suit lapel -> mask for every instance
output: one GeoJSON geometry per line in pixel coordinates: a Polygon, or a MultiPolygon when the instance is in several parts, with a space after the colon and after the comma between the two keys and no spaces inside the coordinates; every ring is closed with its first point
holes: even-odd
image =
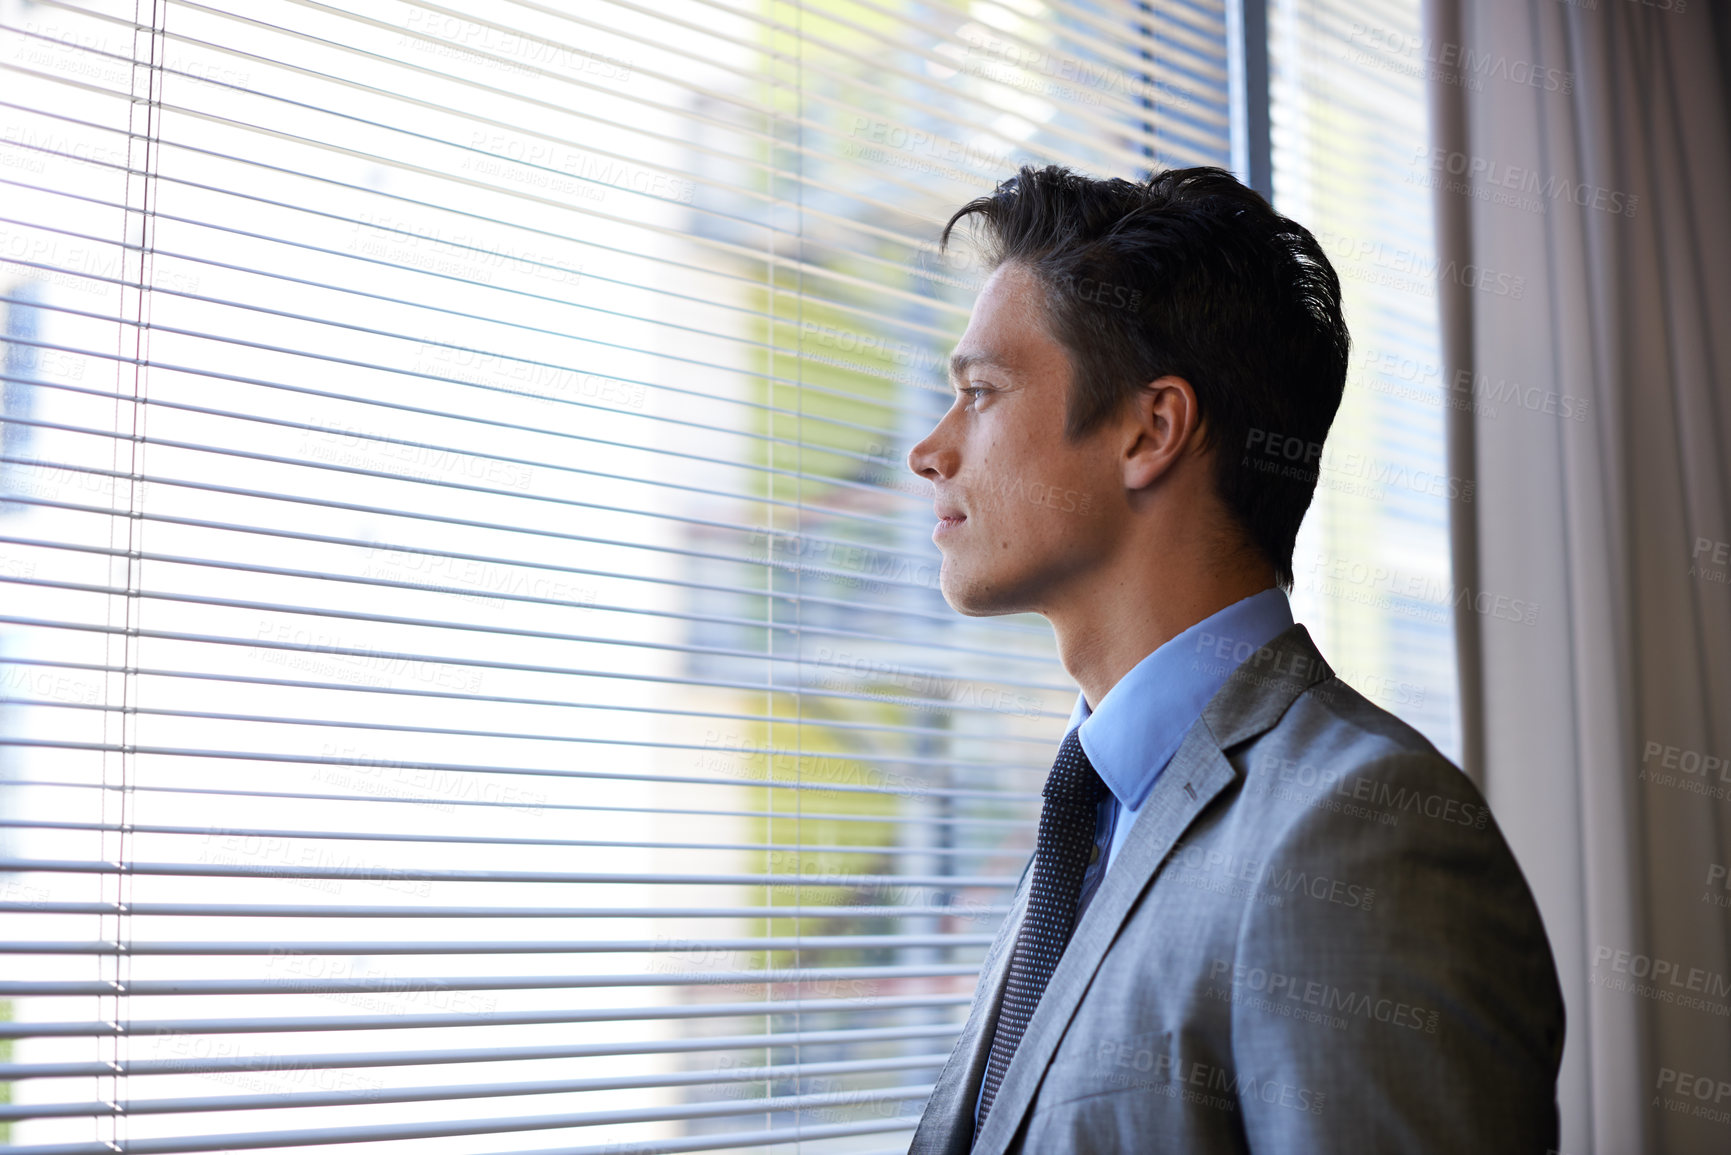
{"type": "MultiPolygon", "coordinates": [[[[1008,1148],[1089,985],[1134,904],[1153,879],[1175,845],[1211,801],[1237,779],[1237,772],[1222,752],[1273,726],[1302,690],[1332,674],[1315,649],[1304,626],[1295,624],[1241,664],[1207,706],[1154,786],[1065,951],[1019,1045],[975,1147],[979,1155],[998,1155],[1008,1148]]],[[[1011,950],[1005,948],[1000,959],[1000,991],[1011,950]]]]}
{"type": "Polygon", "coordinates": [[[1185,831],[1208,804],[1236,778],[1236,772],[1219,751],[1205,725],[1194,725],[1166,770],[1161,774],[1071,939],[1017,1049],[975,1148],[982,1155],[994,1155],[1007,1149],[1088,986],[1132,906],[1185,831]]]}
{"type": "Polygon", "coordinates": [[[909,1150],[909,1155],[964,1155],[972,1146],[976,1098],[990,1053],[1016,935],[1026,907],[1028,876],[1031,872],[1031,861],[994,945],[994,953],[985,960],[972,1013],[933,1090],[909,1150]]]}

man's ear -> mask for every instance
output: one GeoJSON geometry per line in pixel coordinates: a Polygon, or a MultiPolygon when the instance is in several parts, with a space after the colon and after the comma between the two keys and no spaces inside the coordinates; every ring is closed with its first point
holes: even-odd
{"type": "Polygon", "coordinates": [[[1193,386],[1183,377],[1167,375],[1150,382],[1136,393],[1125,413],[1122,467],[1126,490],[1136,491],[1146,489],[1166,474],[1181,457],[1190,450],[1200,428],[1200,415],[1193,386]]]}

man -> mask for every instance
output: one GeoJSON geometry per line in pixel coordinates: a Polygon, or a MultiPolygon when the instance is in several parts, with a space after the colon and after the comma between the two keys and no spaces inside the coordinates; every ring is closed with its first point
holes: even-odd
{"type": "Polygon", "coordinates": [[[1218,168],[1166,171],[1142,183],[1095,180],[1055,167],[1024,170],[950,219],[981,225],[992,272],[951,361],[955,403],[908,460],[934,487],[943,595],[964,615],[1038,612],[1052,621],[1062,661],[1082,692],[1046,789],[1034,856],[984,964],[970,1017],[928,1103],[911,1152],[1544,1152],[1556,1146],[1555,1082],[1563,1039],[1563,1008],[1549,945],[1529,889],[1477,790],[1423,736],[1337,679],[1287,605],[1296,532],[1313,494],[1322,443],[1343,393],[1348,347],[1337,276],[1312,236],[1218,168]],[[1082,495],[1074,502],[1028,501],[1032,484],[1082,495]]]}

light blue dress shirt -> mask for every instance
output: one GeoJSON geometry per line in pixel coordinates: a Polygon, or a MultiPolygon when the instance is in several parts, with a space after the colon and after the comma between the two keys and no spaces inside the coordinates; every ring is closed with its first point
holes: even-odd
{"type": "MultiPolygon", "coordinates": [[[[1276,586],[1229,605],[1178,634],[1145,657],[1110,689],[1093,711],[1080,693],[1064,735],[1080,727],[1079,740],[1090,762],[1108,788],[1097,811],[1094,860],[1084,875],[1078,918],[1087,907],[1156,781],[1209,701],[1241,663],[1294,623],[1286,592],[1276,586]]],[[[975,1115],[977,1128],[980,1097],[977,1093],[975,1115]]]]}
{"type": "MultiPolygon", "coordinates": [[[[1286,593],[1276,586],[1231,604],[1175,636],[1133,667],[1092,711],[1080,693],[1065,734],[1079,726],[1081,746],[1111,794],[1101,804],[1101,822],[1096,832],[1102,858],[1091,871],[1095,885],[1122,845],[1150,791],[1206,705],[1242,662],[1294,623],[1286,593]]],[[[1093,889],[1085,875],[1083,909],[1093,889]]]]}

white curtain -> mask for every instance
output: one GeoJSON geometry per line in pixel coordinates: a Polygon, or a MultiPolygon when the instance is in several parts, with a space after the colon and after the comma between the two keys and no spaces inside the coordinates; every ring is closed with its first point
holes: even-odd
{"type": "Polygon", "coordinates": [[[1535,887],[1568,999],[1568,1038],[1559,1093],[1565,1154],[1731,1151],[1731,916],[1725,869],[1731,862],[1731,308],[1731,6],[1700,0],[1429,0],[1425,51],[1433,96],[1433,146],[1415,158],[1413,178],[1435,187],[1452,468],[1477,482],[1478,500],[1458,507],[1453,532],[1465,756],[1535,887]]]}

